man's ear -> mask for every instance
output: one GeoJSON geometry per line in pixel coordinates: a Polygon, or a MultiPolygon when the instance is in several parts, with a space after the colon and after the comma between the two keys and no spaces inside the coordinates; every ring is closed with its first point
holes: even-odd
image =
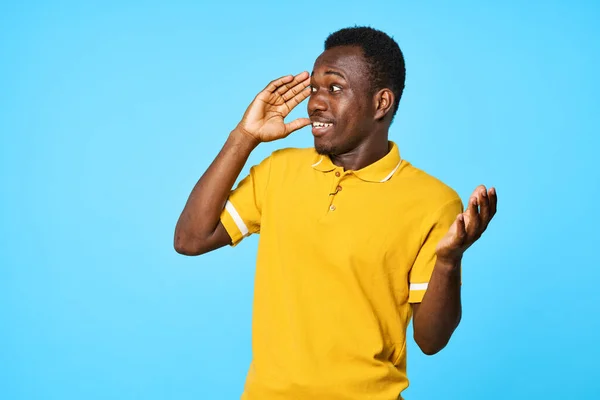
{"type": "Polygon", "coordinates": [[[375,107],[376,105],[375,114],[375,119],[379,120],[382,119],[391,112],[394,106],[395,100],[394,93],[389,89],[385,88],[378,91],[375,95],[375,107]]]}

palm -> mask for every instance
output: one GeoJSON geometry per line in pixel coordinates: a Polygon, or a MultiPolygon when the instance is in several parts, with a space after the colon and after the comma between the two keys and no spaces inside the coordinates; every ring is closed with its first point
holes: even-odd
{"type": "Polygon", "coordinates": [[[257,137],[263,141],[269,141],[277,139],[284,136],[286,129],[284,119],[288,112],[286,114],[285,104],[282,97],[274,94],[265,99],[261,98],[262,92],[251,105],[248,111],[245,128],[249,132],[254,133],[257,137]]]}
{"type": "Polygon", "coordinates": [[[248,108],[240,124],[240,128],[250,135],[262,142],[270,141],[282,138],[288,135],[292,132],[309,124],[311,122],[306,118],[301,118],[286,124],[284,120],[287,115],[310,94],[308,87],[310,81],[308,73],[304,72],[294,77],[289,76],[281,78],[270,83],[264,90],[260,92],[252,103],[248,108]]]}
{"type": "Polygon", "coordinates": [[[479,186],[473,193],[469,202],[468,208],[465,212],[460,214],[453,223],[444,237],[438,242],[436,249],[437,258],[458,259],[481,236],[496,213],[497,205],[497,197],[495,189],[491,188],[489,191],[483,186],[479,186]]]}
{"type": "MultiPolygon", "coordinates": [[[[459,231],[458,226],[459,222],[457,218],[453,223],[444,237],[440,241],[437,246],[436,251],[439,257],[444,257],[449,258],[458,256],[467,249],[470,244],[465,247],[460,243],[458,231],[459,231]]],[[[463,213],[465,232],[472,228],[472,222],[468,213],[463,213]]]]}

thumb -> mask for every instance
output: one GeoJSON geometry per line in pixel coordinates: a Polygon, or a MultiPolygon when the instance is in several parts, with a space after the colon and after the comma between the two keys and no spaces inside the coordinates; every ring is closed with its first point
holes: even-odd
{"type": "Polygon", "coordinates": [[[289,123],[285,124],[285,137],[293,132],[311,124],[310,119],[306,118],[299,118],[289,123]]]}
{"type": "Polygon", "coordinates": [[[466,234],[466,229],[465,225],[464,216],[461,212],[457,217],[456,222],[456,241],[459,245],[463,245],[465,241],[467,235],[466,234]]]}

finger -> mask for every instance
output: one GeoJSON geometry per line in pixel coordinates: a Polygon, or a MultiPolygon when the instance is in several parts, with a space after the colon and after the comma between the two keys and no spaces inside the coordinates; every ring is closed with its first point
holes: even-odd
{"type": "Polygon", "coordinates": [[[294,87],[302,82],[306,81],[310,76],[309,76],[308,72],[305,71],[295,76],[294,76],[292,80],[281,85],[277,88],[276,93],[283,96],[285,93],[294,87]]]}
{"type": "Polygon", "coordinates": [[[496,190],[493,186],[489,191],[488,193],[490,208],[490,214],[489,219],[491,220],[494,216],[496,214],[497,208],[497,195],[496,190]]]}
{"type": "Polygon", "coordinates": [[[273,93],[278,89],[284,85],[285,85],[293,81],[294,77],[291,75],[287,75],[272,81],[267,85],[263,91],[264,92],[273,93]]]}
{"type": "Polygon", "coordinates": [[[288,90],[281,94],[283,100],[287,102],[298,94],[304,91],[310,84],[310,78],[308,77],[302,81],[300,81],[293,86],[292,85],[294,82],[287,86],[291,86],[288,90]]]}
{"type": "Polygon", "coordinates": [[[461,246],[465,243],[467,235],[464,218],[464,216],[462,213],[457,216],[456,225],[456,234],[455,232],[457,243],[460,247],[461,246]]]}
{"type": "Polygon", "coordinates": [[[295,96],[285,103],[286,111],[285,110],[286,115],[297,106],[310,96],[310,89],[309,87],[305,87],[302,91],[295,95],[295,96]]]}
{"type": "Polygon", "coordinates": [[[310,119],[306,118],[299,118],[285,125],[285,134],[286,136],[297,130],[309,125],[311,123],[310,119]]]}
{"type": "Polygon", "coordinates": [[[486,229],[489,222],[490,217],[490,213],[489,200],[486,187],[482,185],[478,187],[479,190],[478,195],[479,213],[481,221],[480,229],[482,234],[486,229]]]}
{"type": "Polygon", "coordinates": [[[478,210],[478,206],[477,197],[473,196],[470,200],[467,212],[468,213],[469,223],[467,227],[466,225],[467,239],[470,243],[474,241],[478,238],[479,229],[480,225],[480,218],[478,210]]]}

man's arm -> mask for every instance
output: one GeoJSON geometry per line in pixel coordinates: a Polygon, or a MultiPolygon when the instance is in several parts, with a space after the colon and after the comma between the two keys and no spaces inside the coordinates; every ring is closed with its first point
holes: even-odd
{"type": "Polygon", "coordinates": [[[462,312],[460,288],[460,265],[447,265],[438,260],[434,268],[427,290],[421,303],[413,303],[413,317],[414,339],[424,353],[428,355],[433,355],[445,347],[460,321],[462,312]]]}
{"type": "Polygon", "coordinates": [[[176,226],[174,242],[175,251],[185,255],[200,255],[231,243],[231,239],[220,221],[220,216],[232,187],[253,149],[257,146],[258,142],[236,128],[230,135],[222,149],[208,169],[195,185],[180,216],[176,226]]]}
{"type": "Polygon", "coordinates": [[[302,117],[287,124],[283,121],[292,109],[306,99],[311,91],[307,89],[311,78],[308,73],[304,72],[294,77],[290,75],[271,82],[264,90],[260,92],[246,111],[242,120],[230,135],[221,151],[194,187],[180,216],[175,229],[174,244],[176,252],[187,255],[199,255],[231,243],[231,239],[220,221],[220,216],[232,188],[251,152],[259,143],[276,140],[287,136],[292,132],[309,124],[310,120],[302,117]]]}
{"type": "Polygon", "coordinates": [[[470,199],[467,211],[459,214],[446,235],[438,244],[436,250],[437,260],[426,292],[421,303],[413,304],[413,317],[414,339],[424,353],[430,355],[435,354],[445,347],[460,321],[462,315],[461,302],[461,276],[460,267],[463,254],[483,233],[496,212],[497,198],[495,188],[488,190],[483,186],[479,186],[474,192],[470,199]]]}

